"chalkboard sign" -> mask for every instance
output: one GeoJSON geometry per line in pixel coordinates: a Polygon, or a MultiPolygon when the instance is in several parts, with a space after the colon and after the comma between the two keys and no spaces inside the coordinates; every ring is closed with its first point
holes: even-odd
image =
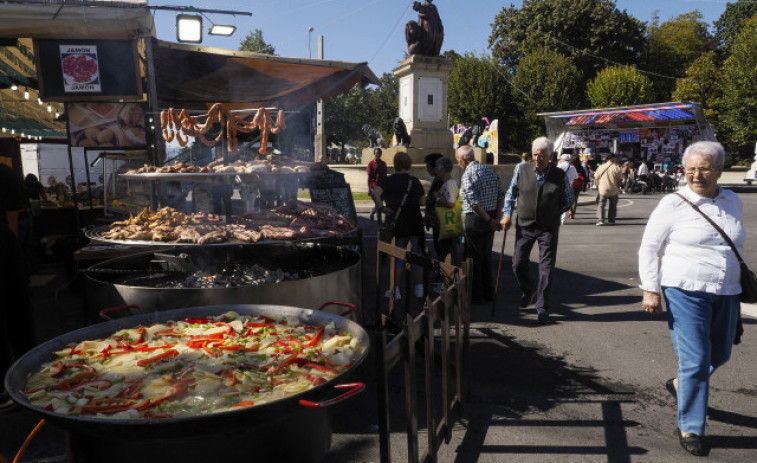
{"type": "Polygon", "coordinates": [[[342,186],[347,184],[345,180],[345,174],[329,169],[327,170],[322,172],[316,176],[311,176],[311,180],[310,187],[321,187],[338,185],[342,186]]]}
{"type": "Polygon", "coordinates": [[[339,185],[320,187],[310,187],[311,201],[315,203],[324,203],[333,207],[341,214],[349,218],[357,223],[357,215],[350,185],[347,184],[343,185],[339,185]]]}

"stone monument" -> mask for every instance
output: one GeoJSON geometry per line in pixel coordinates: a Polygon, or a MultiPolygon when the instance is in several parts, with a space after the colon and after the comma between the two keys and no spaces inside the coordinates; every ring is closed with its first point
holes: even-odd
{"type": "MultiPolygon", "coordinates": [[[[404,151],[408,153],[415,164],[423,164],[425,155],[436,152],[454,159],[454,137],[447,125],[447,78],[454,66],[439,56],[444,36],[443,26],[437,9],[431,0],[426,0],[422,3],[416,0],[413,4],[413,9],[418,12],[418,20],[406,23],[406,38],[409,56],[393,71],[399,82],[399,116],[404,123],[408,137],[403,140],[394,135],[391,147],[384,149],[384,159],[390,162],[396,151],[404,151]]],[[[363,153],[364,163],[372,158],[372,150],[366,149],[363,153]]]]}

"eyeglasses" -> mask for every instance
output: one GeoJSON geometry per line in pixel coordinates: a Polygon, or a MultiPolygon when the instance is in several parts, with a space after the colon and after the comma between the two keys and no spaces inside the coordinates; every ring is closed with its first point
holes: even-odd
{"type": "Polygon", "coordinates": [[[714,169],[710,168],[686,168],[684,171],[686,175],[693,175],[698,172],[702,174],[703,175],[707,175],[711,173],[714,169]]]}

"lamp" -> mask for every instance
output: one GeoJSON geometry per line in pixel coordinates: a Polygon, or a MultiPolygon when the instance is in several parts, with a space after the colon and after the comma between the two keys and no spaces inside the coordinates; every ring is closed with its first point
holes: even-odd
{"type": "Polygon", "coordinates": [[[211,35],[226,36],[231,36],[235,31],[237,27],[230,25],[219,25],[213,24],[210,29],[208,33],[211,35]]]}
{"type": "Polygon", "coordinates": [[[176,18],[177,42],[202,43],[202,17],[199,15],[177,14],[176,18]]]}
{"type": "Polygon", "coordinates": [[[53,110],[52,105],[48,104],[47,107],[47,111],[48,113],[52,113],[53,110]]]}
{"type": "Polygon", "coordinates": [[[25,100],[29,100],[30,94],[27,87],[26,89],[25,87],[24,96],[25,100]]]}
{"type": "Polygon", "coordinates": [[[18,87],[17,84],[13,83],[10,88],[11,88],[11,90],[15,92],[16,91],[18,91],[18,87]]]}
{"type": "Polygon", "coordinates": [[[41,98],[38,97],[38,103],[39,105],[43,105],[43,100],[42,102],[41,98]]]}

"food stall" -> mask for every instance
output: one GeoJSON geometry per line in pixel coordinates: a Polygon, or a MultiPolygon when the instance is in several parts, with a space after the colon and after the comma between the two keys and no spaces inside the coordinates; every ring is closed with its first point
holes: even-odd
{"type": "Polygon", "coordinates": [[[669,170],[678,164],[685,148],[692,142],[703,140],[717,141],[713,131],[699,105],[695,103],[666,103],[584,110],[541,113],[537,115],[544,117],[548,136],[556,141],[555,145],[558,155],[564,152],[571,153],[584,159],[588,157],[597,159],[604,153],[616,153],[620,162],[628,160],[637,162],[644,161],[654,165],[657,169],[669,170]]]}

